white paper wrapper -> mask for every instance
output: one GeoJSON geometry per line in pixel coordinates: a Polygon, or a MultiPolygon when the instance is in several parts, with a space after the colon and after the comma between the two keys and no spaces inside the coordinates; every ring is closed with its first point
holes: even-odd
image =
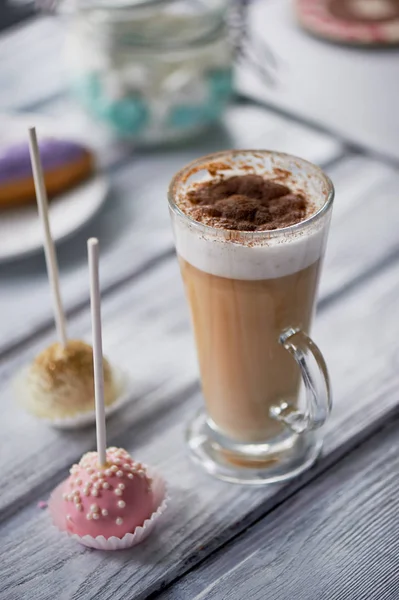
{"type": "MultiPolygon", "coordinates": [[[[121,539],[114,536],[107,539],[103,536],[94,537],[87,535],[82,537],[76,534],[71,534],[61,528],[62,533],[70,538],[75,540],[88,547],[100,550],[117,550],[129,548],[134,546],[145,540],[153,530],[156,524],[165,511],[170,499],[166,482],[160,475],[151,469],[147,469],[149,475],[153,480],[154,504],[154,511],[149,519],[145,520],[142,526],[138,526],[133,533],[127,533],[121,539]]],[[[61,493],[60,485],[55,489],[50,498],[48,505],[53,521],[53,525],[59,529],[52,513],[52,508],[58,501],[57,495],[61,493]]]]}
{"type": "MultiPolygon", "coordinates": [[[[31,413],[31,416],[48,425],[58,429],[79,429],[95,423],[95,409],[79,413],[73,416],[62,418],[45,418],[36,416],[31,413]]],[[[105,407],[105,415],[110,416],[118,410],[129,401],[130,397],[129,393],[130,389],[129,378],[122,370],[112,367],[112,372],[117,390],[117,398],[113,403],[105,407]]],[[[14,381],[14,390],[21,406],[25,409],[21,399],[26,393],[26,380],[29,366],[21,371],[14,381]]]]}

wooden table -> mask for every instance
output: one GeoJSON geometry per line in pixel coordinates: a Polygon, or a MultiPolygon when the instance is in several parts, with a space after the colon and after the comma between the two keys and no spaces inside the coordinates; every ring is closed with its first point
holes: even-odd
{"type": "Polygon", "coordinates": [[[112,182],[112,193],[103,211],[80,233],[58,247],[63,292],[68,313],[70,335],[90,339],[89,301],[85,241],[90,234],[99,236],[102,247],[101,268],[105,354],[128,371],[134,383],[131,403],[109,421],[109,443],[125,447],[136,457],[161,469],[168,480],[173,501],[157,534],[136,549],[115,553],[93,552],[65,538],[50,526],[48,514],[36,506],[67,475],[70,464],[96,445],[94,429],[63,433],[46,427],[17,409],[10,384],[17,371],[55,338],[43,255],[0,267],[0,390],[3,414],[0,423],[0,596],[1,600],[112,599],[172,598],[177,599],[259,599],[286,600],[399,599],[399,522],[397,518],[399,451],[397,414],[399,375],[399,271],[398,204],[399,173],[393,166],[346,147],[337,139],[258,105],[236,104],[229,109],[223,127],[183,148],[164,151],[131,152],[96,133],[68,99],[60,53],[62,35],[52,19],[40,18],[24,24],[0,37],[0,108],[62,117],[73,129],[86,129],[112,182]],[[201,402],[194,348],[174,250],[165,197],[166,185],[175,171],[195,156],[226,147],[269,147],[302,155],[322,165],[334,181],[337,194],[314,334],[328,361],[334,386],[334,410],[326,427],[323,455],[310,471],[289,484],[252,489],[217,482],[200,471],[188,459],[183,440],[185,422],[201,402]]]}

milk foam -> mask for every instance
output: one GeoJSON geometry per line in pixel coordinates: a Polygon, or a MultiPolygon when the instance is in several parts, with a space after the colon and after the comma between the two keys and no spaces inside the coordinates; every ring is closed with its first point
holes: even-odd
{"type": "MultiPolygon", "coordinates": [[[[175,215],[173,220],[177,253],[190,264],[198,269],[210,274],[222,277],[245,280],[257,280],[278,278],[295,273],[313,264],[323,255],[326,241],[329,219],[318,219],[299,231],[293,233],[292,228],[281,229],[278,234],[274,232],[257,232],[244,234],[246,238],[243,242],[224,239],[223,236],[230,233],[225,230],[213,228],[209,231],[199,223],[194,223],[189,219],[175,215]]],[[[314,207],[313,214],[323,206],[325,199],[318,189],[306,189],[306,196],[314,207]]],[[[184,206],[179,206],[184,212],[184,206]]]]}

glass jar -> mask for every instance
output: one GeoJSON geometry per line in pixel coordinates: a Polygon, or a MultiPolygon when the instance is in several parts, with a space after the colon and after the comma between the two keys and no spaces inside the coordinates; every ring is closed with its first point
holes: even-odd
{"type": "Polygon", "coordinates": [[[120,137],[142,142],[156,143],[188,137],[220,118],[232,92],[232,71],[233,53],[227,25],[228,0],[128,0],[123,3],[110,0],[76,0],[69,15],[66,39],[65,55],[72,88],[75,96],[92,117],[106,124],[120,137]]]}

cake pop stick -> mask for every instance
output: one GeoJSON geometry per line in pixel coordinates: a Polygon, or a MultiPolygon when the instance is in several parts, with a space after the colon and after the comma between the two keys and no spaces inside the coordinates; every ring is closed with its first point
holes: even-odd
{"type": "Polygon", "coordinates": [[[29,128],[29,146],[37,201],[39,216],[42,223],[44,234],[44,249],[48,276],[52,293],[54,313],[57,333],[60,342],[64,348],[67,342],[66,321],[61,298],[58,267],[54,244],[51,234],[49,220],[47,195],[44,180],[37,139],[35,127],[29,128]]]}
{"type": "Polygon", "coordinates": [[[96,408],[97,452],[89,452],[83,455],[78,464],[74,464],[70,470],[70,476],[53,491],[49,503],[49,510],[54,524],[86,546],[106,550],[113,550],[131,547],[145,539],[153,529],[156,522],[166,509],[168,498],[166,486],[163,478],[154,471],[149,472],[146,466],[134,460],[125,449],[116,447],[106,448],[106,433],[104,407],[103,368],[99,279],[99,245],[97,239],[92,238],[87,241],[90,278],[91,315],[92,319],[95,402],[96,408]]]}
{"type": "Polygon", "coordinates": [[[87,241],[90,279],[91,316],[92,322],[93,348],[94,377],[97,445],[98,459],[100,466],[104,466],[106,462],[106,430],[105,419],[104,396],[103,360],[102,345],[101,314],[100,292],[99,285],[99,244],[97,238],[91,238],[87,241]]]}

